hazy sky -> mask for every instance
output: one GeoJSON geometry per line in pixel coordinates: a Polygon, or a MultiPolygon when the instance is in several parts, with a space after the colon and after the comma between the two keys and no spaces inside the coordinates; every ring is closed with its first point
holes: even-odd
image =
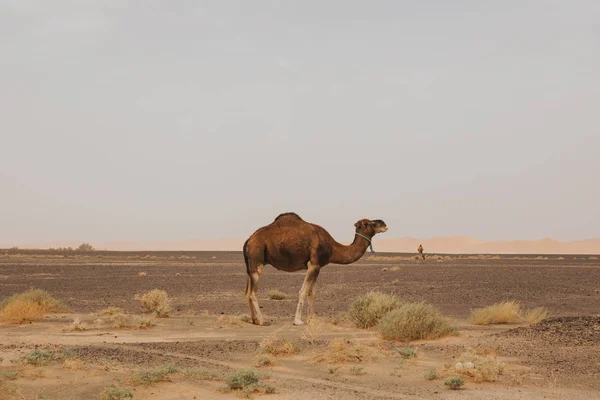
{"type": "Polygon", "coordinates": [[[389,226],[386,237],[468,235],[484,239],[534,239],[548,237],[566,241],[600,236],[600,1],[226,1],[56,1],[0,0],[0,244],[69,239],[85,241],[243,237],[284,211],[296,211],[306,219],[323,225],[340,241],[352,240],[354,222],[363,217],[384,219],[389,226]]]}

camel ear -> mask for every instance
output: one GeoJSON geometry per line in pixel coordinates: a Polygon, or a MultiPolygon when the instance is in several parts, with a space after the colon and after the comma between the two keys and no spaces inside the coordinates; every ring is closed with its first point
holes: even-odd
{"type": "Polygon", "coordinates": [[[367,222],[365,221],[358,221],[355,225],[356,228],[363,227],[361,228],[365,228],[367,226],[367,222]]]}

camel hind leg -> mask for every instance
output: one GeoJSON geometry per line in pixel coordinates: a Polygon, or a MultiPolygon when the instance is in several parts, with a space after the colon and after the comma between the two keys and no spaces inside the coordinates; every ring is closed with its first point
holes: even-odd
{"type": "Polygon", "coordinates": [[[300,325],[304,324],[301,318],[305,300],[308,296],[309,306],[309,318],[313,310],[313,303],[314,287],[319,271],[319,266],[308,262],[308,270],[301,288],[299,294],[299,298],[295,317],[293,325],[300,325]]]}

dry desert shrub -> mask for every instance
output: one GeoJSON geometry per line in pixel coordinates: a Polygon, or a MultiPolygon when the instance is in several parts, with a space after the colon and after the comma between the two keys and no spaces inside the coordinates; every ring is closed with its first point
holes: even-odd
{"type": "Polygon", "coordinates": [[[46,313],[56,313],[68,311],[62,303],[51,296],[45,290],[39,289],[31,289],[25,292],[13,295],[3,300],[0,304],[0,321],[15,324],[20,324],[29,321],[35,321],[41,319],[46,313]]]}
{"type": "Polygon", "coordinates": [[[425,339],[436,339],[440,337],[450,335],[455,333],[455,329],[450,326],[448,320],[442,316],[439,310],[431,305],[422,302],[417,303],[405,303],[398,308],[389,312],[381,319],[377,325],[377,329],[385,340],[401,340],[405,341],[425,339]]]}
{"type": "Polygon", "coordinates": [[[359,363],[364,361],[368,354],[372,352],[363,345],[352,342],[343,338],[335,338],[330,342],[325,350],[313,358],[314,361],[320,363],[326,363],[332,365],[350,363],[359,363]]]}
{"type": "Polygon", "coordinates": [[[25,322],[37,321],[43,318],[45,314],[46,314],[41,306],[36,303],[24,300],[17,299],[8,304],[0,310],[0,322],[3,322],[11,324],[21,324],[25,322]]]}
{"type": "Polygon", "coordinates": [[[472,310],[469,318],[472,323],[478,325],[503,324],[514,324],[526,321],[532,324],[537,323],[548,317],[549,313],[547,309],[540,307],[528,310],[523,310],[518,302],[512,301],[503,301],[487,307],[472,310]]]}
{"type": "Polygon", "coordinates": [[[262,341],[259,346],[259,351],[263,353],[269,354],[273,356],[288,356],[293,355],[298,353],[298,347],[295,341],[286,339],[278,340],[273,337],[271,338],[267,338],[262,341]]]}
{"type": "Polygon", "coordinates": [[[349,311],[349,317],[358,328],[363,328],[367,329],[375,326],[384,315],[397,308],[404,303],[392,295],[375,291],[371,291],[356,298],[352,304],[349,311]]]}
{"type": "Polygon", "coordinates": [[[171,305],[171,300],[165,290],[154,289],[146,293],[136,295],[135,299],[140,301],[141,305],[144,309],[153,313],[156,317],[161,318],[167,318],[172,310],[171,305]]]}
{"type": "Polygon", "coordinates": [[[271,289],[268,293],[268,298],[272,300],[282,300],[286,298],[286,294],[283,292],[279,290],[271,289]]]}

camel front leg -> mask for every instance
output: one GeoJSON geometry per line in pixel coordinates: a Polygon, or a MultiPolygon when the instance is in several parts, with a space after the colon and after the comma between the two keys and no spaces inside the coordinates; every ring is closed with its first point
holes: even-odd
{"type": "MultiPolygon", "coordinates": [[[[309,261],[308,266],[308,270],[306,275],[302,286],[299,293],[299,300],[297,305],[297,309],[294,321],[294,325],[300,325],[304,324],[301,318],[304,302],[308,294],[310,289],[318,274],[318,266],[314,266],[309,261]]],[[[312,304],[312,299],[309,299],[309,306],[311,302],[312,304]]]]}
{"type": "Polygon", "coordinates": [[[253,324],[260,325],[269,325],[269,323],[264,321],[258,302],[257,297],[258,283],[262,266],[259,266],[258,270],[249,274],[246,291],[250,314],[253,324]]]}

